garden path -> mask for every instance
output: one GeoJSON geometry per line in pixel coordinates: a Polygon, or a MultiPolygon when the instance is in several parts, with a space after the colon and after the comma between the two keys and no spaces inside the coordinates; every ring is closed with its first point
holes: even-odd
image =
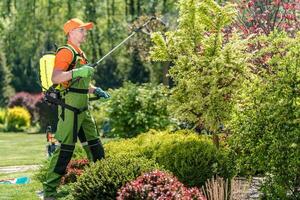
{"type": "Polygon", "coordinates": [[[14,173],[18,172],[22,172],[30,170],[35,170],[39,168],[41,166],[39,165],[23,165],[19,166],[10,166],[0,167],[0,174],[14,173]]]}

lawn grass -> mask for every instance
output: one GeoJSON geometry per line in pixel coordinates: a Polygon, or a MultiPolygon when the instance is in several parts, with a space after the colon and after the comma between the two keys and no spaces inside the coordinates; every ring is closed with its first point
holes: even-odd
{"type": "Polygon", "coordinates": [[[23,176],[27,176],[31,179],[29,184],[17,185],[12,184],[10,185],[0,184],[0,200],[37,200],[39,199],[36,193],[37,191],[42,190],[42,184],[36,180],[33,179],[33,176],[34,172],[32,171],[27,171],[27,172],[4,174],[0,174],[0,179],[13,178],[15,178],[23,176]]]}
{"type": "MultiPolygon", "coordinates": [[[[38,164],[42,164],[46,157],[46,153],[45,149],[46,141],[45,134],[38,134],[16,133],[4,133],[0,132],[0,150],[1,154],[0,159],[0,167],[7,166],[31,165],[38,164]]],[[[38,181],[33,179],[35,171],[31,171],[11,173],[0,173],[0,179],[15,178],[23,176],[27,176],[31,178],[31,182],[29,184],[19,185],[6,185],[0,184],[0,200],[37,200],[39,199],[36,194],[37,191],[42,190],[42,184],[38,181]]],[[[108,139],[104,138],[106,139],[101,139],[102,143],[105,143],[113,139],[108,139]]]]}
{"type": "Polygon", "coordinates": [[[16,133],[4,133],[0,132],[0,150],[1,154],[0,159],[0,166],[28,165],[39,164],[46,158],[46,141],[45,134],[38,134],[16,133]]]}

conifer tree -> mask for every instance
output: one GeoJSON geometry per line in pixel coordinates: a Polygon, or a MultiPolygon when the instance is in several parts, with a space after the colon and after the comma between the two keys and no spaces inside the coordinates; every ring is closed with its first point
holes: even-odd
{"type": "MultiPolygon", "coordinates": [[[[6,105],[9,98],[13,93],[13,90],[10,84],[11,82],[12,75],[6,63],[6,61],[5,56],[3,52],[0,52],[0,95],[0,106],[4,106],[6,105]]],[[[2,46],[0,43],[0,47],[2,46]]]]}
{"type": "Polygon", "coordinates": [[[223,7],[219,6],[214,0],[181,0],[179,3],[179,24],[176,31],[167,32],[165,35],[159,33],[153,34],[153,39],[154,45],[151,53],[153,61],[169,61],[174,65],[170,71],[170,76],[175,80],[175,85],[172,96],[173,101],[170,106],[176,117],[198,128],[203,126],[211,132],[216,133],[225,125],[228,120],[235,105],[236,97],[245,76],[248,56],[245,52],[246,46],[246,40],[243,40],[237,33],[233,33],[229,40],[225,39],[222,31],[226,26],[231,24],[236,15],[236,11],[232,4],[227,4],[223,7]]]}

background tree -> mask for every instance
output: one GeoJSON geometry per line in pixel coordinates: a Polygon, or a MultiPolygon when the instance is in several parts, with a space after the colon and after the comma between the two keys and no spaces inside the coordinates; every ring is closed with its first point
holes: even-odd
{"type": "MultiPolygon", "coordinates": [[[[14,91],[12,87],[11,88],[11,83],[12,75],[6,63],[6,59],[3,52],[0,52],[0,95],[1,93],[0,100],[0,106],[3,106],[7,104],[9,97],[11,97],[13,95],[14,91]]],[[[0,44],[0,49],[2,46],[0,42],[0,44]]]]}
{"type": "MultiPolygon", "coordinates": [[[[91,62],[93,62],[100,58],[129,34],[131,30],[129,26],[136,18],[142,15],[152,15],[156,13],[168,13],[168,17],[175,13],[174,4],[175,0],[153,1],[134,0],[130,1],[116,0],[112,1],[102,0],[98,1],[68,0],[59,1],[53,0],[37,0],[17,1],[5,0],[0,2],[0,24],[4,24],[2,33],[0,37],[3,42],[3,49],[8,65],[11,66],[13,75],[12,86],[18,91],[39,92],[38,77],[39,59],[44,52],[51,50],[55,50],[54,43],[61,47],[66,41],[62,27],[63,23],[69,19],[75,17],[81,18],[85,21],[92,21],[95,25],[94,29],[89,32],[89,37],[86,44],[83,47],[91,62]]],[[[140,83],[151,80],[161,80],[161,74],[149,74],[152,63],[146,63],[139,57],[137,53],[133,53],[127,51],[129,43],[125,45],[117,51],[97,67],[97,72],[95,75],[95,82],[105,88],[112,88],[121,87],[123,80],[131,80],[135,82],[140,83]],[[137,72],[143,72],[140,77],[133,76],[137,72]],[[157,78],[148,78],[151,76],[157,76],[157,78]]],[[[135,52],[139,52],[138,48],[135,52]]]]}

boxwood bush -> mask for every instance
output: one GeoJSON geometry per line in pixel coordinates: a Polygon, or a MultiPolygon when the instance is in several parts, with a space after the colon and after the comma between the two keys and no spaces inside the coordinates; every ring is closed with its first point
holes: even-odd
{"type": "Polygon", "coordinates": [[[21,107],[12,107],[14,108],[9,108],[7,111],[7,113],[5,121],[5,129],[8,131],[21,131],[29,127],[31,123],[31,116],[29,112],[25,108],[21,107]]]}
{"type": "Polygon", "coordinates": [[[4,124],[5,123],[5,119],[6,111],[4,108],[0,108],[0,124],[4,124]]]}
{"type": "MultiPolygon", "coordinates": [[[[204,184],[206,180],[210,178],[219,172],[219,168],[225,167],[227,166],[219,166],[218,159],[218,155],[219,153],[217,149],[211,141],[211,140],[197,138],[197,136],[190,136],[177,141],[173,139],[162,144],[160,148],[154,153],[155,160],[159,163],[164,166],[169,170],[173,172],[176,176],[186,184],[190,186],[199,186],[204,184]]],[[[227,176],[226,174],[222,174],[222,176],[227,176]]]]}
{"type": "Polygon", "coordinates": [[[118,189],[122,187],[126,183],[133,180],[139,176],[144,172],[148,172],[160,168],[155,162],[141,157],[139,158],[128,155],[117,156],[117,155],[102,160],[90,165],[90,167],[86,168],[85,173],[78,178],[77,182],[72,185],[71,195],[74,199],[83,200],[88,200],[92,199],[97,200],[115,200],[116,198],[118,189]]]}
{"type": "Polygon", "coordinates": [[[162,132],[152,130],[147,133],[139,135],[137,138],[110,142],[105,145],[106,152],[108,157],[117,155],[130,154],[132,157],[143,156],[149,159],[153,159],[160,165],[164,166],[164,168],[172,172],[180,181],[189,186],[202,186],[207,179],[215,175],[219,175],[226,178],[230,178],[234,173],[233,161],[229,157],[229,152],[224,148],[218,149],[214,146],[210,137],[208,136],[198,135],[190,131],[178,131],[174,133],[170,133],[166,131],[162,132]]]}

